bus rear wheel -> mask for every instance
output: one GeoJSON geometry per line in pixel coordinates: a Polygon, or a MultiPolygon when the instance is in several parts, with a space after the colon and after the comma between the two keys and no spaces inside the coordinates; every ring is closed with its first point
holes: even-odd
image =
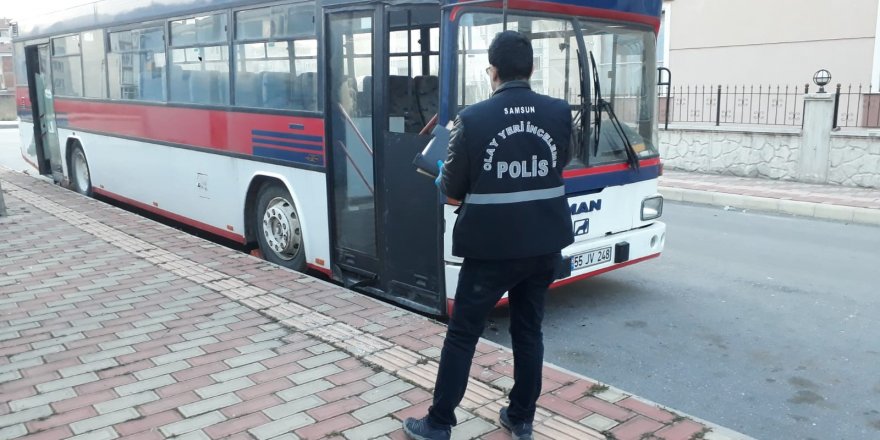
{"type": "Polygon", "coordinates": [[[258,193],[254,221],[259,248],[265,259],[276,264],[301,272],[306,270],[306,260],[303,236],[299,216],[288,190],[276,183],[267,183],[262,186],[258,193]]]}
{"type": "Polygon", "coordinates": [[[71,182],[71,188],[75,191],[83,195],[88,196],[92,196],[92,186],[90,178],[90,172],[87,159],[81,146],[74,144],[70,157],[69,170],[71,182]]]}

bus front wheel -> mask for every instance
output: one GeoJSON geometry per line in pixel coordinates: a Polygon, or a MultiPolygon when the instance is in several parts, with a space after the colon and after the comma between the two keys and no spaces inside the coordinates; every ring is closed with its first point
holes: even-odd
{"type": "Polygon", "coordinates": [[[83,195],[88,196],[92,196],[92,187],[90,177],[90,172],[87,159],[81,146],[74,143],[70,156],[69,172],[71,177],[71,188],[75,191],[83,195]]]}
{"type": "Polygon", "coordinates": [[[276,183],[268,183],[263,185],[258,194],[254,223],[259,247],[265,259],[276,264],[298,271],[304,271],[306,267],[306,260],[302,230],[300,223],[300,218],[289,193],[284,187],[276,183]]]}

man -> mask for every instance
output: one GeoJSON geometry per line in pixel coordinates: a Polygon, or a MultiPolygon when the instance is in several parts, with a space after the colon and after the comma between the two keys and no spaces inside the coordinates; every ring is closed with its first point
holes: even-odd
{"type": "Polygon", "coordinates": [[[476,344],[483,331],[487,315],[507,291],[509,297],[515,384],[510,394],[510,405],[500,411],[500,422],[518,439],[531,439],[533,419],[542,384],[543,346],[541,327],[545,294],[561,261],[560,250],[574,241],[562,174],[567,161],[572,125],[570,106],[566,102],[535,93],[530,88],[528,81],[533,71],[533,51],[530,40],[518,32],[506,31],[496,35],[488,50],[490,66],[487,70],[494,92],[491,98],[462,110],[455,121],[451,135],[448,157],[442,167],[439,182],[442,191],[453,200],[463,200],[453,233],[453,253],[464,258],[459,278],[454,308],[443,347],[432,407],[424,419],[406,419],[403,429],[411,439],[448,439],[456,422],[454,411],[464,395],[476,344]]]}

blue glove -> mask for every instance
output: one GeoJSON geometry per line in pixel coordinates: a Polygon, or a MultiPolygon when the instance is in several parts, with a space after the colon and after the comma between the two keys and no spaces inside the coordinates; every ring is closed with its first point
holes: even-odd
{"type": "Polygon", "coordinates": [[[443,169],[444,161],[440,160],[437,161],[438,171],[438,175],[434,182],[437,187],[439,187],[442,179],[443,173],[443,169]]]}

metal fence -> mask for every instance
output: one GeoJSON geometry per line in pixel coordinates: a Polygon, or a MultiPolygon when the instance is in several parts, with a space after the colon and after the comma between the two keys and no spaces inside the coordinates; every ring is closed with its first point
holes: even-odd
{"type": "Polygon", "coordinates": [[[704,123],[719,126],[723,124],[734,125],[754,125],[799,126],[803,125],[804,94],[809,93],[809,85],[799,86],[745,86],[741,85],[727,86],[716,85],[706,86],[683,86],[659,86],[660,109],[659,122],[664,123],[704,123]]]}
{"type": "Polygon", "coordinates": [[[875,93],[871,90],[871,86],[865,87],[861,85],[855,86],[844,86],[837,84],[835,94],[835,101],[834,128],[880,128],[880,93],[875,93]]]}

